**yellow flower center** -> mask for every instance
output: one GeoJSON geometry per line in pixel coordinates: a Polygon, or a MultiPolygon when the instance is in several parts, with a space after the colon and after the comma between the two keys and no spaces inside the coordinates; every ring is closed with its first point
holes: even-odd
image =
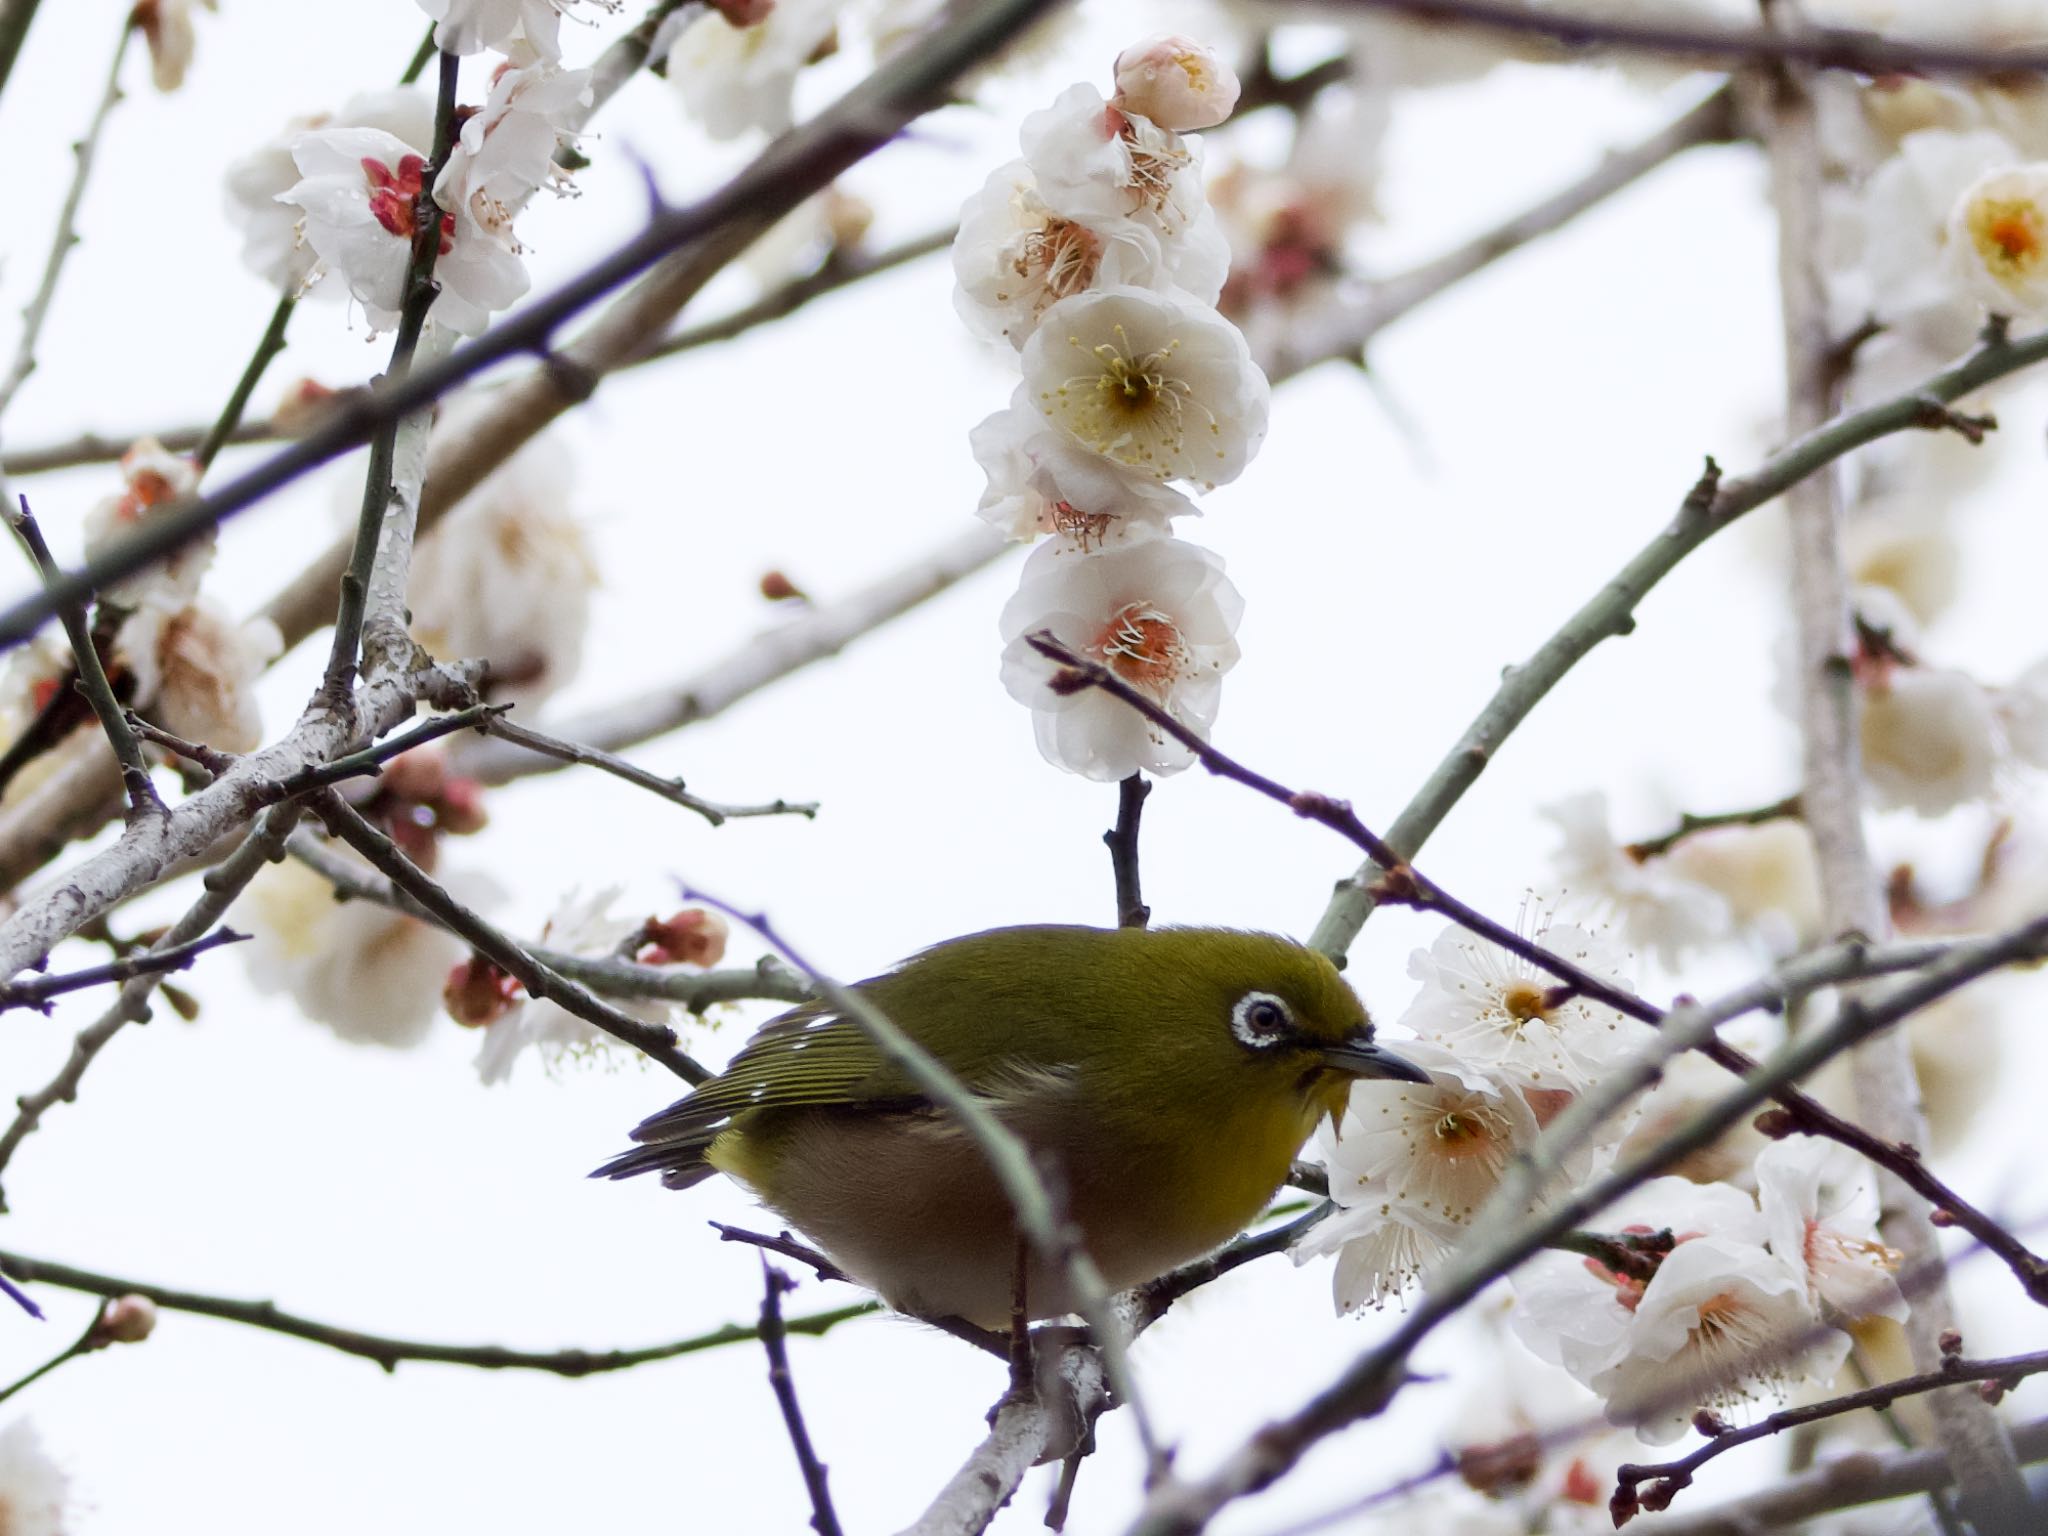
{"type": "Polygon", "coordinates": [[[2048,223],[2040,206],[2031,200],[1984,198],[1971,204],[1966,223],[1975,249],[1993,276],[2006,283],[2026,278],[2038,269],[2048,248],[2048,223]]]}
{"type": "Polygon", "coordinates": [[[1525,1024],[1534,1021],[1548,1022],[1551,1014],[1546,999],[1546,989],[1524,979],[1510,984],[1502,993],[1502,1007],[1516,1022],[1525,1024]]]}

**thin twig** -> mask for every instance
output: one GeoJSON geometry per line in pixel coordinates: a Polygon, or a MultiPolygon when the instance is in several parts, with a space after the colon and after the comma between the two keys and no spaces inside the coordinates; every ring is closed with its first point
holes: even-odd
{"type": "Polygon", "coordinates": [[[215,422],[194,445],[194,460],[202,474],[211,464],[222,448],[231,441],[250,440],[237,435],[249,400],[270,364],[285,348],[285,334],[297,302],[297,296],[288,290],[277,302],[264,332],[215,422]]]}
{"type": "Polygon", "coordinates": [[[446,889],[418,868],[397,845],[345,802],[330,788],[309,793],[306,803],[334,835],[342,839],[422,907],[524,987],[530,997],[554,1002],[566,1011],[636,1049],[693,1085],[706,1081],[712,1073],[679,1048],[674,1030],[632,1017],[538,961],[529,951],[456,899],[446,889]]]}
{"type": "MultiPolygon", "coordinates": [[[[374,572],[381,547],[396,537],[410,545],[411,527],[387,530],[388,513],[417,505],[417,488],[409,498],[393,479],[400,428],[411,418],[420,434],[426,430],[423,404],[413,411],[393,414],[379,423],[371,439],[363,494],[351,560],[341,582],[340,599],[323,687],[329,700],[342,703],[358,668],[374,572]]],[[[460,56],[441,54],[432,147],[414,203],[412,240],[395,339],[388,367],[371,386],[373,392],[402,386],[411,372],[428,313],[439,292],[432,276],[441,244],[444,212],[434,200],[432,189],[451,152],[456,130],[455,112],[460,56]]],[[[397,600],[403,601],[402,571],[397,600]]]]}
{"type": "Polygon", "coordinates": [[[247,940],[251,936],[221,928],[188,942],[142,951],[108,963],[58,975],[0,983],[0,1009],[31,1007],[47,1013],[51,997],[115,982],[124,982],[145,975],[161,975],[189,969],[196,957],[209,950],[247,940]]]}
{"type": "Polygon", "coordinates": [[[0,1404],[4,1402],[73,1359],[101,1348],[107,1341],[102,1337],[101,1330],[109,1302],[103,1301],[82,1333],[67,1347],[51,1358],[0,1390],[0,1404]]]}
{"type": "Polygon", "coordinates": [[[40,0],[0,0],[0,89],[4,89],[22,45],[40,4],[40,0]]]}
{"type": "Polygon", "coordinates": [[[1968,1360],[1955,1356],[1945,1357],[1940,1368],[1813,1403],[1772,1413],[1744,1426],[1722,1429],[1693,1452],[1668,1462],[1649,1464],[1624,1463],[1616,1469],[1616,1507],[1663,1511],[1679,1491],[1691,1485],[1694,1473],[1704,1464],[1737,1447],[1797,1427],[1865,1409],[1882,1409],[1901,1399],[1971,1382],[1994,1382],[2008,1390],[2021,1379],[2048,1369],[2048,1351],[1988,1360],[1968,1360]]]}
{"type": "Polygon", "coordinates": [[[764,1289],[758,1331],[769,1365],[769,1378],[812,1505],[811,1525],[818,1536],[843,1536],[831,1499],[826,1466],[819,1460],[802,1413],[789,1364],[781,1305],[782,1294],[796,1286],[786,1273],[769,1265],[764,1254],[761,1263],[764,1289]]]}
{"type": "Polygon", "coordinates": [[[707,1223],[720,1234],[721,1241],[738,1243],[754,1247],[764,1254],[772,1252],[808,1266],[819,1281],[852,1283],[851,1278],[824,1254],[795,1239],[786,1231],[773,1236],[713,1220],[707,1223]]]}
{"type": "Polygon", "coordinates": [[[131,530],[96,559],[66,576],[54,591],[19,602],[0,615],[0,648],[19,644],[39,629],[63,602],[143,568],[308,471],[368,440],[379,428],[427,405],[494,364],[521,354],[549,355],[556,330],[599,299],[693,242],[726,230],[750,234],[788,212],[813,190],[893,139],[909,121],[947,102],[955,78],[999,49],[1054,4],[1056,0],[990,0],[957,11],[804,126],[772,142],[747,169],[697,204],[657,212],[644,229],[547,296],[533,301],[449,355],[340,408],[323,425],[209,495],[187,498],[131,530]]]}
{"type": "MultiPolygon", "coordinates": [[[[579,1349],[537,1352],[492,1345],[445,1344],[384,1336],[329,1324],[288,1312],[267,1301],[251,1301],[187,1291],[89,1271],[8,1251],[0,1251],[0,1269],[18,1280],[52,1285],[104,1297],[139,1295],[168,1310],[187,1312],[287,1335],[377,1363],[389,1373],[402,1363],[428,1362],[488,1369],[526,1369],[574,1378],[618,1371],[758,1338],[757,1326],[732,1323],[706,1333],[637,1349],[598,1351],[579,1349]]],[[[818,1336],[842,1322],[880,1311],[879,1304],[868,1302],[784,1320],[785,1333],[818,1336]]]]}
{"type": "MultiPolygon", "coordinates": [[[[1847,656],[1852,624],[1851,584],[1842,543],[1842,488],[1839,476],[1825,471],[1807,476],[1787,491],[1802,763],[1801,809],[1813,841],[1825,932],[1884,939],[1890,922],[1884,893],[1865,832],[1859,698],[1847,656]]],[[[1829,286],[1823,267],[1826,196],[1818,87],[1804,71],[1789,70],[1756,85],[1753,94],[1766,148],[1778,235],[1778,271],[1786,376],[1786,426],[1794,434],[1812,433],[1836,406],[1832,389],[1838,378],[1829,286]]],[[[1923,1279],[1904,1324],[1913,1362],[1924,1373],[1942,1364],[1941,1337],[1955,1326],[1956,1313],[1929,1204],[1904,1197],[1909,1189],[1926,1196],[1925,1185],[1911,1176],[1928,1135],[1909,1040],[1900,1031],[1862,1044],[1847,1058],[1859,1129],[1910,1158],[1876,1157],[1881,1235],[1923,1279]]],[[[1948,1391],[1927,1403],[1938,1440],[1956,1471],[1964,1516],[1981,1529],[2018,1528],[2030,1500],[2002,1423],[1976,1394],[1948,1391]]],[[[1773,37],[1803,36],[1804,20],[1791,0],[1765,15],[1773,37]]],[[[1955,426],[1937,396],[1915,398],[1919,419],[1938,429],[1955,426]]],[[[2011,1236],[1987,1216],[1971,1231],[2011,1236]]],[[[1952,1198],[1930,1200],[1934,1209],[1958,1210],[1952,1198]]],[[[1803,1129],[1815,1126],[1815,1115],[1800,1114],[1803,1129]]]]}
{"type": "Polygon", "coordinates": [[[1870,76],[1927,75],[1990,79],[2048,73],[2048,50],[2037,48],[1997,48],[1927,39],[1885,38],[1872,32],[1816,26],[1780,31],[1655,18],[1637,19],[1625,12],[1611,16],[1527,5],[1513,0],[1315,0],[1321,8],[1333,11],[1392,13],[1422,22],[1549,39],[1570,48],[1606,48],[1686,59],[1710,65],[1793,64],[1870,76]]]}
{"type": "MultiPolygon", "coordinates": [[[[4,1171],[22,1142],[37,1129],[44,1114],[57,1103],[75,1101],[84,1074],[97,1054],[127,1025],[149,1019],[149,998],[163,978],[159,970],[140,969],[123,984],[113,1004],[92,1024],[77,1035],[64,1065],[43,1088],[18,1098],[16,1116],[0,1136],[0,1171],[4,1171]]],[[[151,947],[144,959],[173,953],[192,944],[213,929],[258,871],[278,854],[301,812],[295,805],[283,805],[263,813],[236,850],[203,877],[201,895],[151,947]]],[[[7,1209],[4,1193],[0,1193],[0,1213],[7,1209]]]]}
{"type": "MultiPolygon", "coordinates": [[[[134,27],[133,14],[125,14],[98,102],[84,136],[73,144],[74,171],[60,209],[39,283],[23,312],[23,324],[11,367],[0,379],[0,415],[4,415],[16,393],[37,366],[36,351],[61,276],[72,249],[78,244],[77,218],[104,128],[114,106],[121,100],[120,75],[134,27]]],[[[20,16],[20,27],[25,30],[34,8],[32,4],[20,16]]],[[[66,600],[76,602],[85,594],[75,592],[66,600]]],[[[17,8],[10,3],[8,21],[12,21],[17,8]]],[[[4,83],[5,68],[0,66],[0,83],[4,83]]],[[[87,591],[103,584],[86,583],[87,591]]]]}
{"type": "Polygon", "coordinates": [[[1702,814],[1681,812],[1676,827],[1656,836],[1624,845],[1623,852],[1631,859],[1639,863],[1667,854],[1680,842],[1702,831],[1735,826],[1753,827],[1784,819],[1797,819],[1802,813],[1800,796],[1795,793],[1767,805],[1734,811],[1702,814]]]}
{"type": "Polygon", "coordinates": [[[815,818],[818,808],[816,802],[792,802],[780,799],[759,805],[733,805],[709,801],[688,792],[682,778],[657,775],[605,750],[539,732],[496,715],[481,725],[481,732],[566,764],[592,766],[703,816],[714,827],[729,819],[790,815],[815,818]]]}
{"type": "Polygon", "coordinates": [[[1139,773],[1134,773],[1119,782],[1119,808],[1115,826],[1102,837],[1110,852],[1116,892],[1117,922],[1119,927],[1146,927],[1151,910],[1143,901],[1140,875],[1139,838],[1143,805],[1153,786],[1139,773]]]}
{"type": "Polygon", "coordinates": [[[810,978],[821,999],[841,1017],[859,1026],[890,1064],[903,1070],[922,1094],[952,1117],[988,1164],[1010,1202],[1017,1224],[1044,1265],[1063,1274],[1103,1356],[1104,1371],[1119,1400],[1128,1407],[1150,1469],[1163,1467],[1163,1456],[1129,1367],[1123,1328],[1111,1305],[1107,1285],[1079,1233],[1042,1178],[1028,1147],[943,1065],[857,989],[834,982],[791,947],[764,913],[747,913],[700,891],[684,890],[684,899],[718,908],[750,928],[810,978]]]}
{"type": "MultiPolygon", "coordinates": [[[[66,603],[58,613],[73,652],[77,686],[96,716],[119,764],[127,800],[129,824],[165,816],[166,809],[154,787],[146,760],[103,666],[84,603],[66,603]]],[[[45,585],[58,580],[59,570],[24,495],[17,511],[6,519],[45,585]]]]}
{"type": "Polygon", "coordinates": [[[329,786],[353,778],[379,775],[386,764],[410,751],[429,742],[472,729],[483,730],[510,705],[478,703],[456,711],[434,717],[361,750],[323,765],[310,765],[287,780],[287,792],[295,795],[305,790],[329,786]]]}

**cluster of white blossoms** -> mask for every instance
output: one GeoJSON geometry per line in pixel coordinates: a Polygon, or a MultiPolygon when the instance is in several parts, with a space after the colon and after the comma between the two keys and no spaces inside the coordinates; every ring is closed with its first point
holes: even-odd
{"type": "MultiPolygon", "coordinates": [[[[1525,1344],[1599,1395],[1609,1418],[1655,1443],[1674,1438],[1697,1410],[1832,1377],[1849,1347],[1848,1323],[1903,1312],[1894,1254],[1876,1241],[1874,1192],[1858,1160],[1829,1142],[1757,1139],[1742,1163],[1651,1180],[1598,1219],[1613,1261],[1550,1252],[1516,1272],[1510,1322],[1525,1344]]],[[[1526,959],[1453,927],[1410,961],[1421,989],[1399,1021],[1416,1039],[1400,1049],[1431,1075],[1427,1085],[1378,1080],[1356,1084],[1340,1122],[1325,1128],[1318,1142],[1338,1211],[1297,1241],[1296,1260],[1335,1253],[1334,1289],[1340,1310],[1382,1305],[1427,1276],[1463,1238],[1541,1131],[1579,1096],[1653,1041],[1652,1028],[1565,986],[1526,959]]],[[[1600,980],[1626,987],[1625,956],[1592,931],[1541,918],[1534,938],[1600,980]]],[[[1635,1129],[1637,1106],[1611,1118],[1565,1159],[1558,1184],[1575,1188],[1604,1171],[1635,1129]]]]}
{"type": "Polygon", "coordinates": [[[440,237],[433,275],[439,290],[429,318],[447,331],[473,336],[527,291],[529,283],[513,221],[540,189],[567,190],[556,151],[579,130],[591,102],[590,71],[560,67],[559,21],[575,0],[422,0],[442,48],[468,54],[487,48],[501,52],[483,105],[459,110],[458,136],[431,189],[423,184],[432,149],[433,103],[421,90],[404,89],[359,95],[336,114],[303,119],[229,167],[229,214],[244,228],[244,263],[286,293],[344,291],[361,305],[373,332],[395,326],[402,305],[422,196],[439,211],[440,237]]]}
{"type": "Polygon", "coordinates": [[[953,252],[958,310],[974,332],[1016,350],[1022,379],[1008,407],[977,426],[970,442],[988,480],[980,515],[1013,539],[1052,535],[1026,562],[1019,589],[1001,615],[1004,686],[1032,709],[1039,749],[1054,764],[1099,780],[1177,771],[1192,760],[1186,748],[1106,693],[1056,693],[1046,684],[1054,669],[1027,641],[1040,630],[1104,664],[1191,729],[1205,733],[1216,717],[1222,676],[1236,661],[1241,600],[1214,554],[1172,535],[1171,520],[1196,510],[1187,493],[1236,479],[1264,440],[1269,390],[1238,329],[1213,308],[1228,269],[1228,251],[1204,192],[1200,141],[1190,131],[1222,122],[1239,95],[1234,73],[1207,47],[1167,35],[1139,43],[1118,57],[1113,97],[1077,83],[1022,125],[1023,157],[1000,168],[965,206],[953,252]]]}

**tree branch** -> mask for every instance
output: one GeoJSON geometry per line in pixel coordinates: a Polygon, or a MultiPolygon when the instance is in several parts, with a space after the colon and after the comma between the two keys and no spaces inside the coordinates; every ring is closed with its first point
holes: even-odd
{"type": "Polygon", "coordinates": [[[496,715],[480,725],[481,732],[562,764],[592,766],[700,815],[715,827],[730,819],[790,815],[814,819],[818,809],[816,802],[791,802],[780,799],[760,805],[735,805],[709,801],[688,792],[681,778],[659,776],[609,752],[527,728],[496,715]]]}
{"type": "Polygon", "coordinates": [[[818,1536],[843,1536],[831,1499],[826,1466],[818,1459],[798,1400],[786,1348],[786,1329],[781,1308],[781,1296],[796,1286],[787,1274],[769,1264],[762,1256],[764,1292],[757,1331],[768,1359],[770,1381],[812,1505],[811,1526],[818,1536]]]}
{"type": "Polygon", "coordinates": [[[1707,65],[1794,64],[1871,76],[1928,75],[1986,79],[2048,72],[2048,50],[1991,48],[1923,39],[1886,38],[1871,32],[1808,26],[1783,31],[1635,17],[1592,15],[1530,6],[1513,0],[1315,0],[1321,8],[1334,11],[1391,13],[1422,22],[1548,39],[1571,48],[1597,47],[1681,58],[1707,65]]]}
{"type": "MultiPolygon", "coordinates": [[[[1883,939],[1890,927],[1884,892],[1865,838],[1859,701],[1847,652],[1852,628],[1850,582],[1841,543],[1841,489],[1836,475],[1822,471],[1787,489],[1804,781],[1799,801],[1815,847],[1826,932],[1883,939]]],[[[1821,141],[1816,100],[1805,76],[1788,70],[1756,90],[1768,157],[1779,242],[1779,276],[1785,345],[1787,428],[1796,435],[1810,434],[1828,418],[1839,376],[1820,254],[1824,237],[1821,141]]],[[[1983,1529],[2018,1528],[2030,1501],[2005,1430],[1990,1406],[1970,1392],[1936,1394],[1927,1404],[1940,1442],[1956,1470],[1966,1517],[1983,1529]]],[[[1930,1208],[1908,1195],[1921,1189],[1893,1160],[1877,1158],[1882,1234],[1909,1269],[1923,1276],[1905,1325],[1914,1363],[1923,1373],[1941,1366],[1940,1336],[1954,1327],[1955,1312],[1930,1208]]],[[[1908,1038],[1901,1032],[1868,1041],[1848,1057],[1860,1124],[1902,1151],[1927,1144],[1908,1038]]],[[[1805,24],[1792,0],[1766,14],[1784,38],[1805,24]]]]}
{"type": "Polygon", "coordinates": [[[1110,852],[1116,891],[1117,921],[1119,927],[1145,927],[1151,912],[1142,897],[1139,858],[1139,836],[1143,805],[1153,786],[1139,773],[1134,773],[1119,782],[1119,813],[1114,827],[1102,837],[1110,852]]]}
{"type": "MultiPolygon", "coordinates": [[[[428,1362],[488,1369],[526,1369],[574,1378],[622,1370],[759,1338],[758,1327],[738,1323],[672,1342],[628,1350],[594,1351],[579,1349],[533,1352],[492,1345],[455,1345],[388,1337],[320,1322],[284,1310],[267,1301],[248,1301],[180,1290],[131,1279],[105,1275],[9,1251],[0,1251],[0,1269],[18,1281],[48,1284],[104,1297],[139,1295],[166,1309],[191,1313],[287,1335],[375,1362],[390,1373],[401,1363],[428,1362]]],[[[784,1320],[784,1333],[820,1336],[841,1322],[880,1311],[879,1303],[867,1302],[784,1320]]]]}
{"type": "Polygon", "coordinates": [[[249,935],[222,928],[190,941],[143,951],[108,963],[68,973],[29,980],[0,983],[0,1009],[31,1007],[48,1014],[50,998],[109,983],[122,982],[146,975],[163,975],[188,969],[199,955],[211,949],[248,940],[249,935]]]}
{"type": "Polygon", "coordinates": [[[397,845],[346,803],[331,789],[320,789],[307,796],[307,804],[334,835],[350,845],[394,885],[524,987],[531,998],[549,1000],[594,1027],[635,1048],[693,1086],[709,1079],[711,1072],[680,1049],[675,1032],[666,1026],[646,1023],[611,1006],[588,989],[560,975],[475,912],[471,911],[413,863],[397,845]]]}

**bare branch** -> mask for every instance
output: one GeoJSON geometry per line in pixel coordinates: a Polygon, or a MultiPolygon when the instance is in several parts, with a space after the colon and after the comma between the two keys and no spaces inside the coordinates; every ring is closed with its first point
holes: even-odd
{"type": "Polygon", "coordinates": [[[786,1329],[781,1308],[781,1296],[796,1286],[788,1275],[768,1264],[764,1254],[762,1261],[764,1292],[757,1331],[769,1361],[769,1378],[812,1505],[811,1525],[818,1536],[842,1536],[842,1530],[831,1501],[826,1466],[818,1459],[797,1397],[786,1346],[786,1329]]]}
{"type": "MultiPolygon", "coordinates": [[[[73,651],[77,687],[97,718],[120,767],[131,824],[147,818],[161,818],[167,810],[157,794],[139,744],[103,667],[84,602],[63,604],[58,614],[73,651]]],[[[17,511],[6,518],[39,576],[46,585],[58,579],[59,569],[24,496],[17,511]]]]}
{"type": "MultiPolygon", "coordinates": [[[[105,1297],[139,1295],[168,1310],[187,1312],[287,1335],[375,1362],[389,1372],[402,1363],[429,1362],[493,1370],[526,1369],[574,1378],[622,1370],[759,1338],[756,1326],[733,1323],[707,1333],[638,1349],[599,1351],[576,1349],[542,1352],[517,1350],[495,1345],[452,1345],[388,1337],[320,1322],[284,1310],[267,1301],[249,1301],[187,1291],[89,1271],[8,1251],[0,1251],[0,1269],[19,1281],[52,1285],[105,1297]]],[[[784,1320],[784,1333],[818,1336],[843,1322],[880,1311],[878,1303],[868,1302],[784,1320]]]]}
{"type": "Polygon", "coordinates": [[[1316,0],[1322,8],[1334,11],[1391,13],[1421,21],[1547,39],[1572,48],[1608,48],[1684,59],[1725,67],[1769,63],[1796,64],[1869,76],[1930,75],[1985,79],[2048,72],[2048,50],[1986,47],[1927,39],[1886,38],[1870,32],[1811,25],[1782,31],[1636,17],[1591,15],[1567,9],[1538,8],[1512,0],[1316,0]]]}
{"type": "Polygon", "coordinates": [[[1734,811],[1702,814],[1681,813],[1676,827],[1662,834],[1625,845],[1623,852],[1638,863],[1662,856],[1690,836],[1703,831],[1734,826],[1757,826],[1784,819],[1795,819],[1801,816],[1801,799],[1796,793],[1766,805],[1734,811]]]}
{"type": "Polygon", "coordinates": [[[0,983],[0,1009],[30,1007],[48,1013],[50,999],[58,995],[149,975],[163,975],[188,969],[199,955],[216,948],[245,941],[251,936],[221,928],[190,941],[135,953],[119,960],[73,972],[31,980],[0,983]]]}
{"type": "Polygon", "coordinates": [[[714,827],[729,819],[790,815],[814,818],[818,809],[816,802],[791,802],[780,799],[760,805],[733,805],[709,801],[688,792],[681,778],[659,776],[609,752],[537,731],[496,716],[481,724],[482,732],[563,764],[592,766],[703,816],[714,827]]]}
{"type": "Polygon", "coordinates": [[[1153,786],[1139,773],[1133,773],[1119,783],[1119,809],[1115,826],[1102,838],[1110,852],[1116,892],[1118,927],[1145,927],[1151,912],[1142,897],[1139,858],[1139,836],[1143,805],[1153,786]]]}

